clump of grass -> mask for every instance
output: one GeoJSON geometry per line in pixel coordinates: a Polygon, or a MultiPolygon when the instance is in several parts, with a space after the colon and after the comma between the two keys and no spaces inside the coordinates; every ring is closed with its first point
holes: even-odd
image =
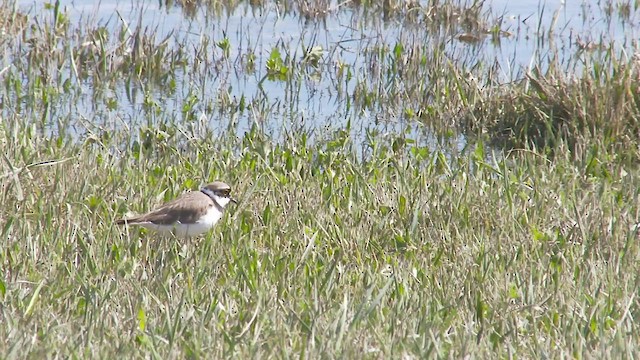
{"type": "Polygon", "coordinates": [[[0,19],[0,29],[6,34],[12,36],[18,34],[23,31],[28,21],[27,17],[23,14],[17,11],[10,1],[3,1],[1,5],[2,5],[2,9],[0,13],[2,16],[0,19]]]}
{"type": "Polygon", "coordinates": [[[487,132],[493,144],[510,149],[531,146],[541,149],[554,149],[560,144],[565,144],[569,150],[580,153],[588,150],[585,144],[594,141],[600,142],[605,147],[614,152],[619,151],[626,156],[637,158],[637,150],[635,145],[640,139],[640,114],[639,110],[640,72],[637,59],[617,60],[609,54],[608,60],[600,62],[587,62],[580,77],[568,75],[554,67],[543,73],[538,70],[532,72],[519,82],[502,86],[495,91],[480,93],[467,123],[468,128],[487,132]]]}

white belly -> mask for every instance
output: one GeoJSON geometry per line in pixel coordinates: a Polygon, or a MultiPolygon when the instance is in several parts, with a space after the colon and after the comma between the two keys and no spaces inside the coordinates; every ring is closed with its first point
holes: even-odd
{"type": "Polygon", "coordinates": [[[179,237],[189,237],[201,234],[208,231],[219,221],[223,214],[214,207],[211,207],[206,214],[195,223],[191,224],[186,224],[178,222],[171,225],[163,225],[155,224],[150,222],[140,223],[136,224],[149,229],[162,232],[170,232],[179,237]]]}

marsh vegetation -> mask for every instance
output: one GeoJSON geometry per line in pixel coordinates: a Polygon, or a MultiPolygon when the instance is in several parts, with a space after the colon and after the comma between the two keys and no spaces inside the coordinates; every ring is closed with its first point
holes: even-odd
{"type": "MultiPolygon", "coordinates": [[[[78,10],[58,2],[28,8],[6,0],[0,8],[0,147],[2,154],[0,173],[0,357],[307,358],[625,358],[638,356],[640,256],[638,243],[640,64],[632,37],[610,40],[590,34],[554,33],[558,13],[539,8],[540,19],[552,18],[552,24],[531,34],[521,29],[526,19],[509,20],[485,4],[460,1],[161,1],[152,5],[134,2],[130,9],[78,10]],[[210,234],[187,241],[159,237],[151,231],[115,227],[114,221],[130,212],[140,213],[216,178],[229,183],[239,202],[210,234]],[[491,51],[511,40],[545,46],[529,54],[529,65],[509,66],[491,51]]],[[[629,28],[639,14],[629,2],[600,2],[594,17],[629,28]]]]}

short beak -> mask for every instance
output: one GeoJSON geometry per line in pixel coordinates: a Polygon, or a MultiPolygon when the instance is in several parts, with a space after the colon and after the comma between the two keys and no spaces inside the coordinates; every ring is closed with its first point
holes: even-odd
{"type": "Polygon", "coordinates": [[[230,197],[229,196],[229,200],[235,204],[237,204],[237,202],[234,198],[230,197]]]}

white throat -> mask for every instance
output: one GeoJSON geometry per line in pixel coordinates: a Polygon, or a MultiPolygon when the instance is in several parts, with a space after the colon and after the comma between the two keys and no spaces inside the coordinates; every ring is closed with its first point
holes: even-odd
{"type": "Polygon", "coordinates": [[[206,188],[202,188],[201,191],[210,197],[222,208],[223,208],[230,202],[230,198],[226,197],[221,197],[217,195],[212,191],[211,190],[206,188]]]}

